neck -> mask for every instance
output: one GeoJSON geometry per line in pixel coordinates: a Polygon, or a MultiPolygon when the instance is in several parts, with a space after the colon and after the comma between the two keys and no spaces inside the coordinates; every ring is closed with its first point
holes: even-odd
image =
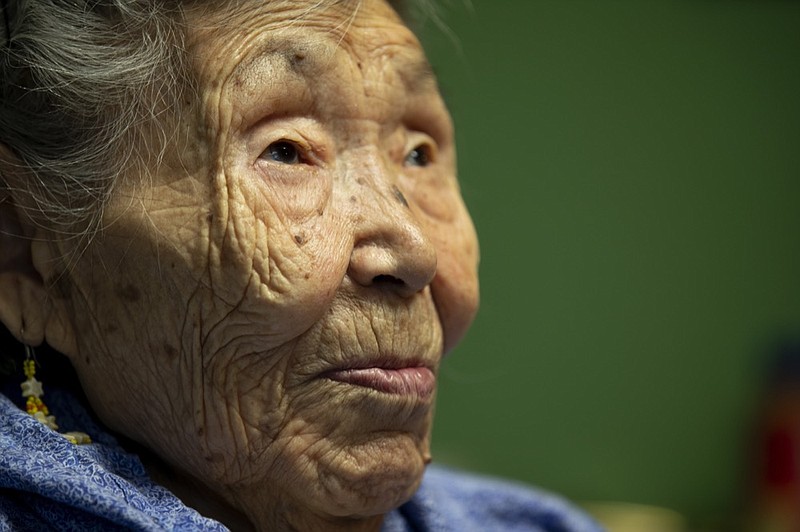
{"type": "Polygon", "coordinates": [[[229,504],[225,500],[199,481],[175,469],[148,450],[143,448],[137,444],[132,444],[136,446],[135,452],[139,457],[151,479],[156,483],[170,491],[187,506],[192,508],[204,516],[220,522],[234,532],[258,530],[243,513],[237,510],[229,504]]]}

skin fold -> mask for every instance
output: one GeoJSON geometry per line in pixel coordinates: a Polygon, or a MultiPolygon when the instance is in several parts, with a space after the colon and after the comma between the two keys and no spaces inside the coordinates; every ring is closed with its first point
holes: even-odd
{"type": "Polygon", "coordinates": [[[24,287],[4,297],[1,315],[12,332],[25,322],[24,341],[35,345],[45,340],[71,359],[94,410],[109,427],[141,446],[150,472],[200,512],[222,520],[234,529],[377,530],[384,514],[409,499],[418,486],[427,462],[434,394],[391,393],[330,378],[332,371],[353,368],[422,368],[436,376],[441,358],[464,336],[478,306],[477,239],[457,185],[452,123],[418,41],[385,2],[366,0],[356,8],[349,1],[309,10],[316,2],[242,2],[234,11],[189,11],[191,69],[197,82],[170,128],[177,132],[161,164],[121,182],[105,215],[105,227],[73,265],[68,242],[40,227],[26,229],[25,252],[36,275],[27,275],[24,287]]]}

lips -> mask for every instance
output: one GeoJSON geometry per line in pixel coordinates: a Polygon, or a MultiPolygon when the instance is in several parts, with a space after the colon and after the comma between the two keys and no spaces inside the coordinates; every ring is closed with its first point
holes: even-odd
{"type": "Polygon", "coordinates": [[[371,367],[365,368],[352,368],[328,372],[324,376],[329,379],[346,384],[368,388],[384,393],[400,395],[415,396],[422,398],[427,398],[431,396],[435,388],[435,376],[432,370],[423,366],[414,367],[394,368],[371,367]]]}

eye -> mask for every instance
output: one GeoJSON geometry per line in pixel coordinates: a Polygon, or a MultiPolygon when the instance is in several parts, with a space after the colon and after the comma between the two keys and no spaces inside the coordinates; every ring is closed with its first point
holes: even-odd
{"type": "Polygon", "coordinates": [[[271,143],[264,152],[264,156],[278,163],[290,165],[300,164],[302,161],[300,150],[297,145],[289,141],[282,140],[271,143]]]}
{"type": "Polygon", "coordinates": [[[426,144],[420,144],[409,152],[405,157],[404,164],[408,166],[425,167],[432,163],[432,148],[426,144]]]}

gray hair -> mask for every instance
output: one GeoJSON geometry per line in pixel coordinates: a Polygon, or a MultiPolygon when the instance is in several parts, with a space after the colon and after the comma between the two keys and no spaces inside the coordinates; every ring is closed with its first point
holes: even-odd
{"type": "MultiPolygon", "coordinates": [[[[33,222],[85,242],[100,228],[103,211],[117,183],[134,166],[144,171],[160,159],[172,139],[163,118],[179,108],[179,100],[191,83],[186,54],[182,7],[200,0],[2,0],[4,24],[0,21],[0,132],[0,143],[13,153],[16,169],[26,178],[11,180],[6,173],[15,169],[0,166],[0,203],[9,192],[29,203],[17,206],[25,209],[33,222]]],[[[389,1],[405,19],[435,16],[432,1],[389,1]]],[[[320,0],[318,6],[331,2],[352,1],[356,10],[360,0],[320,0]]],[[[236,2],[213,2],[214,7],[236,2]]]]}
{"type": "MultiPolygon", "coordinates": [[[[80,237],[91,233],[91,229],[99,226],[102,211],[118,179],[130,165],[148,156],[139,138],[143,126],[156,123],[155,114],[171,105],[166,99],[178,97],[174,88],[182,86],[183,60],[183,35],[178,29],[177,10],[163,1],[133,0],[85,0],[66,2],[47,0],[6,0],[4,8],[3,43],[0,53],[0,142],[12,152],[25,179],[13,180],[17,195],[28,199],[30,204],[24,206],[33,221],[69,235],[80,237]]],[[[10,187],[10,179],[0,186],[10,187]]]]}

